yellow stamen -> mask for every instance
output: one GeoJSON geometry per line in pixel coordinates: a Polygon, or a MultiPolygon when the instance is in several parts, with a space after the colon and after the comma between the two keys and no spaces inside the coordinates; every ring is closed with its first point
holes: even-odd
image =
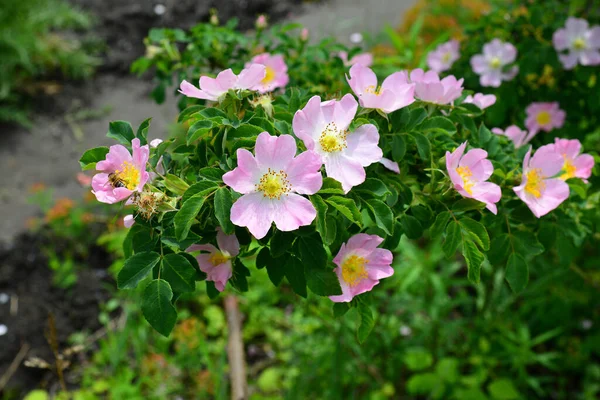
{"type": "Polygon", "coordinates": [[[266,66],[266,72],[265,76],[262,80],[263,85],[264,84],[267,84],[271,82],[275,79],[276,75],[274,69],[268,66],[266,66]]]}
{"type": "Polygon", "coordinates": [[[260,180],[260,183],[256,185],[256,190],[263,192],[263,196],[272,199],[280,199],[282,195],[288,194],[291,190],[291,184],[287,178],[287,174],[282,170],[278,172],[274,171],[269,168],[267,173],[262,176],[260,180]]]}
{"type": "Polygon", "coordinates": [[[501,60],[497,57],[493,57],[490,61],[489,63],[490,67],[496,69],[500,67],[501,65],[501,60]]]}
{"type": "Polygon", "coordinates": [[[573,41],[573,45],[574,49],[578,50],[582,50],[586,48],[586,42],[583,38],[579,37],[573,41]]]}
{"type": "Polygon", "coordinates": [[[469,167],[465,166],[464,167],[460,167],[456,168],[456,171],[463,181],[463,187],[465,191],[471,195],[473,195],[472,188],[474,184],[470,179],[471,175],[472,177],[472,172],[469,167]]]}
{"type": "Polygon", "coordinates": [[[541,194],[545,187],[544,177],[541,172],[541,169],[532,169],[527,172],[526,175],[527,182],[525,186],[525,191],[530,194],[537,198],[541,197],[541,194]]]}
{"type": "Polygon", "coordinates": [[[338,129],[335,123],[331,122],[326,127],[321,134],[319,140],[322,150],[330,153],[340,151],[347,147],[346,140],[348,132],[338,129]]]}
{"type": "Polygon", "coordinates": [[[450,60],[451,56],[452,56],[450,52],[446,52],[442,57],[443,64],[444,63],[448,63],[450,60]]]}
{"type": "Polygon", "coordinates": [[[549,112],[547,111],[540,111],[536,117],[536,120],[539,125],[546,125],[550,123],[551,121],[551,116],[549,112]]]}
{"type": "Polygon", "coordinates": [[[209,262],[215,267],[224,263],[228,261],[230,257],[222,252],[214,252],[209,258],[209,262]]]}
{"type": "Polygon", "coordinates": [[[365,90],[367,93],[376,95],[377,96],[381,95],[381,86],[378,86],[377,88],[373,85],[371,85],[367,87],[366,86],[365,90]]]}
{"type": "Polygon", "coordinates": [[[560,177],[560,179],[565,180],[575,177],[576,169],[576,168],[570,160],[565,157],[565,161],[564,163],[563,170],[565,171],[560,177]]]}
{"type": "Polygon", "coordinates": [[[357,285],[369,276],[366,270],[365,265],[369,262],[365,258],[355,255],[351,255],[343,261],[341,268],[342,268],[342,276],[343,280],[348,284],[346,285],[353,287],[357,285]]]}
{"type": "Polygon", "coordinates": [[[139,184],[140,180],[140,172],[131,162],[125,161],[121,166],[121,170],[117,170],[114,172],[117,176],[124,184],[127,189],[131,190],[135,190],[139,184]]]}

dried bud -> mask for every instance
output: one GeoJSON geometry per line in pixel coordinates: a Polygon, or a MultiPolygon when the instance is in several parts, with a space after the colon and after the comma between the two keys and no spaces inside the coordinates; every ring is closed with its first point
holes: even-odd
{"type": "Polygon", "coordinates": [[[264,110],[267,115],[268,116],[272,118],[273,114],[273,99],[270,94],[266,94],[253,99],[255,100],[250,100],[251,105],[255,108],[259,106],[261,106],[264,110]]]}

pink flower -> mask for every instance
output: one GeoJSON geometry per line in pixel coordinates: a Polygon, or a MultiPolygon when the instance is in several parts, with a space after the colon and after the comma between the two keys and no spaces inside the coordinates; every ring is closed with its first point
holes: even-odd
{"type": "Polygon", "coordinates": [[[90,187],[92,182],[92,177],[82,172],[78,172],[76,176],[76,178],[79,184],[83,187],[90,187]]]}
{"type": "Polygon", "coordinates": [[[126,215],[123,219],[123,223],[126,228],[129,228],[135,224],[134,216],[130,214],[128,215],[126,215]]]}
{"type": "Polygon", "coordinates": [[[565,69],[573,69],[578,63],[584,66],[589,66],[600,65],[600,26],[594,26],[590,29],[587,20],[569,17],[566,22],[565,27],[557,30],[553,36],[553,41],[554,47],[559,54],[558,56],[565,69]],[[567,49],[567,53],[560,53],[567,49]]]}
{"type": "Polygon", "coordinates": [[[224,70],[218,74],[216,78],[211,78],[207,76],[201,76],[199,83],[200,90],[185,80],[181,82],[180,88],[179,92],[189,97],[213,101],[221,101],[229,90],[256,90],[255,87],[261,84],[261,81],[266,77],[267,71],[265,65],[253,64],[248,66],[237,75],[234,74],[231,69],[224,70]]]}
{"type": "Polygon", "coordinates": [[[340,182],[345,192],[365,181],[366,175],[364,167],[381,160],[383,154],[378,145],[379,135],[376,127],[371,124],[362,125],[352,132],[347,130],[355,115],[358,105],[352,94],[347,94],[339,101],[334,100],[322,102],[319,96],[313,96],[302,110],[297,111],[293,119],[293,130],[296,136],[303,141],[307,149],[315,152],[324,164],[327,175],[340,182]]]}
{"type": "Polygon", "coordinates": [[[400,174],[400,169],[398,163],[386,158],[382,157],[379,163],[389,170],[396,173],[396,174],[400,174]]]}
{"type": "Polygon", "coordinates": [[[496,103],[496,96],[492,94],[488,95],[481,93],[477,93],[473,96],[469,94],[462,103],[470,103],[474,104],[482,110],[491,106],[496,103]]]}
{"type": "Polygon", "coordinates": [[[204,251],[208,253],[199,253],[196,257],[201,271],[205,272],[207,276],[207,281],[211,281],[215,283],[215,287],[221,292],[223,291],[227,282],[232,276],[232,259],[239,254],[240,244],[235,234],[231,235],[227,235],[219,228],[217,228],[217,240],[218,248],[210,244],[192,245],[186,249],[187,252],[200,251],[204,251]]]}
{"type": "Polygon", "coordinates": [[[244,195],[233,204],[231,211],[231,220],[233,224],[248,228],[254,237],[261,240],[267,233],[273,221],[280,231],[291,231],[312,223],[316,216],[316,211],[311,202],[298,194],[315,194],[323,184],[320,169],[322,164],[319,155],[311,151],[304,152],[296,157],[296,143],[292,135],[272,136],[263,131],[257,138],[254,157],[247,149],[237,149],[237,168],[223,175],[223,181],[236,191],[244,195]]]}
{"type": "Polygon", "coordinates": [[[309,32],[307,28],[303,28],[301,31],[300,38],[304,42],[308,40],[309,36],[309,32]]]}
{"type": "Polygon", "coordinates": [[[365,67],[370,67],[373,63],[373,54],[366,52],[367,53],[362,53],[355,55],[352,59],[348,60],[348,54],[344,51],[339,51],[338,56],[343,62],[345,67],[357,65],[361,65],[365,67]]]}
{"type": "Polygon", "coordinates": [[[526,119],[525,124],[528,130],[536,133],[541,130],[549,132],[555,128],[559,128],[563,126],[565,121],[566,115],[565,111],[561,110],[558,102],[542,102],[538,103],[531,103],[526,109],[527,118],[526,119]]]}
{"type": "Polygon", "coordinates": [[[255,23],[255,26],[257,30],[261,30],[265,29],[268,25],[266,16],[261,14],[261,15],[258,16],[255,23]]]}
{"type": "Polygon", "coordinates": [[[492,128],[492,132],[496,134],[505,136],[509,138],[513,143],[515,148],[518,148],[526,144],[535,136],[537,132],[528,133],[528,131],[522,130],[516,125],[512,125],[507,127],[505,131],[499,128],[492,128]]]}
{"type": "Polygon", "coordinates": [[[361,234],[353,235],[346,244],[342,244],[341,248],[333,261],[338,266],[334,270],[338,277],[342,291],[342,295],[332,296],[328,297],[335,302],[349,302],[356,296],[362,293],[370,291],[374,286],[378,284],[380,279],[386,278],[392,276],[394,271],[391,265],[393,258],[392,252],[386,249],[377,248],[384,240],[380,237],[376,235],[361,234]]]}
{"type": "Polygon", "coordinates": [[[555,149],[558,154],[562,155],[564,161],[563,168],[563,173],[560,177],[560,179],[565,180],[572,178],[580,178],[587,183],[587,178],[591,177],[592,170],[594,166],[594,157],[588,154],[581,154],[581,142],[576,139],[571,140],[565,139],[555,138],[555,149]]]}
{"type": "Polygon", "coordinates": [[[267,69],[263,79],[253,88],[261,93],[270,92],[277,88],[283,88],[288,84],[289,80],[287,72],[287,66],[284,61],[283,56],[279,54],[275,55],[271,55],[268,53],[264,53],[254,57],[250,63],[246,65],[247,68],[254,64],[262,65],[267,69]]]}
{"type": "Polygon", "coordinates": [[[452,75],[448,76],[441,80],[436,72],[432,71],[424,72],[421,68],[411,71],[409,80],[415,83],[415,97],[423,101],[438,104],[449,104],[460,97],[464,88],[462,87],[463,79],[458,80],[452,75]]]}
{"type": "Polygon", "coordinates": [[[427,56],[427,64],[430,70],[440,73],[444,71],[449,70],[454,62],[459,59],[460,55],[460,50],[459,52],[460,45],[457,40],[451,40],[437,46],[435,50],[431,51],[427,56]]]}
{"type": "Polygon", "coordinates": [[[355,64],[349,71],[350,76],[347,80],[350,86],[359,99],[360,105],[365,108],[380,109],[386,113],[390,113],[401,108],[409,105],[414,102],[414,95],[415,85],[408,82],[408,74],[404,71],[394,73],[387,77],[379,87],[377,84],[377,78],[371,69],[360,64],[355,64]]]}
{"type": "Polygon", "coordinates": [[[135,191],[141,192],[149,177],[146,166],[149,156],[149,148],[147,144],[141,147],[139,139],[135,138],[132,142],[133,155],[122,145],[115,145],[111,146],[105,160],[101,161],[96,164],[96,169],[103,172],[94,175],[92,182],[92,192],[100,202],[111,204],[121,201],[128,198],[135,191]]]}
{"type": "Polygon", "coordinates": [[[446,167],[454,187],[463,197],[472,198],[486,204],[486,208],[494,214],[497,214],[497,208],[496,203],[501,199],[501,190],[499,186],[490,182],[486,182],[492,174],[494,169],[492,164],[487,158],[487,152],[482,149],[472,149],[463,156],[467,142],[463,142],[453,153],[446,152],[446,167]]]}
{"type": "Polygon", "coordinates": [[[518,66],[507,67],[516,60],[517,54],[517,50],[512,44],[495,39],[483,46],[483,53],[473,56],[470,61],[474,72],[480,76],[480,84],[483,86],[500,87],[502,81],[509,81],[513,79],[519,71],[518,66]]]}
{"type": "Polygon", "coordinates": [[[531,158],[531,147],[525,156],[523,164],[523,172],[521,185],[513,188],[518,197],[525,202],[535,216],[539,218],[558,207],[561,203],[569,197],[569,188],[568,184],[559,178],[554,178],[562,169],[564,162],[562,155],[556,151],[554,143],[540,147],[531,158]]]}

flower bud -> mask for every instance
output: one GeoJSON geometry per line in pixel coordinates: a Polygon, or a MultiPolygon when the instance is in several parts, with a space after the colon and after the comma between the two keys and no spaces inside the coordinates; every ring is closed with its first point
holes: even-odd
{"type": "Polygon", "coordinates": [[[273,103],[272,105],[273,100],[271,96],[269,94],[265,94],[265,95],[260,96],[254,100],[249,101],[254,108],[261,106],[269,117],[272,118],[273,114],[273,103]]]}
{"type": "Polygon", "coordinates": [[[266,16],[261,14],[261,15],[258,16],[255,23],[255,26],[257,30],[264,30],[268,25],[266,16]]]}
{"type": "Polygon", "coordinates": [[[300,39],[305,42],[307,41],[309,36],[309,32],[307,28],[303,28],[300,35],[300,39]]]}

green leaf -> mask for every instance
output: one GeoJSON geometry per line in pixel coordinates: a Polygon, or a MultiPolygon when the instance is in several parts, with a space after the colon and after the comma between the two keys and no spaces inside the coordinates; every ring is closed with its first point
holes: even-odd
{"type": "Polygon", "coordinates": [[[214,182],[208,181],[200,181],[190,186],[185,192],[182,198],[182,203],[185,203],[188,199],[196,194],[203,192],[207,195],[218,189],[218,184],[214,182]]]}
{"type": "Polygon", "coordinates": [[[479,133],[478,131],[479,139],[479,144],[482,146],[486,145],[490,140],[492,138],[492,134],[488,128],[482,123],[479,128],[479,133]]]}
{"type": "Polygon", "coordinates": [[[130,289],[135,288],[140,281],[146,276],[159,261],[160,255],[155,252],[141,252],[143,253],[138,253],[126,260],[122,268],[119,272],[117,278],[117,285],[119,289],[130,289]]]}
{"type": "Polygon", "coordinates": [[[164,256],[162,260],[162,266],[161,275],[170,285],[175,292],[180,293],[193,292],[195,289],[195,284],[196,270],[184,256],[172,253],[164,256]]]}
{"type": "Polygon", "coordinates": [[[272,283],[277,287],[280,283],[284,276],[285,268],[284,270],[285,258],[279,258],[277,259],[273,258],[268,248],[264,246],[259,252],[256,259],[256,265],[258,269],[266,268],[269,277],[272,283]]]}
{"type": "Polygon", "coordinates": [[[131,238],[131,243],[132,249],[134,253],[138,253],[150,251],[154,250],[154,246],[155,247],[160,235],[155,232],[154,230],[147,227],[139,224],[135,224],[131,229],[132,233],[131,238]]]}
{"type": "Polygon", "coordinates": [[[346,314],[350,309],[350,304],[347,302],[340,302],[336,303],[333,303],[333,309],[332,307],[334,317],[338,318],[346,314]]]}
{"type": "Polygon", "coordinates": [[[440,236],[446,227],[451,217],[451,213],[447,211],[442,211],[444,212],[439,213],[436,218],[434,224],[430,227],[429,232],[431,238],[434,239],[440,236]]]}
{"type": "Polygon", "coordinates": [[[223,187],[218,189],[215,195],[214,203],[215,215],[220,224],[222,229],[225,234],[230,235],[234,233],[235,228],[231,221],[230,217],[230,213],[232,206],[233,202],[231,193],[228,188],[223,187]]]}
{"type": "Polygon", "coordinates": [[[473,283],[478,284],[480,280],[480,275],[481,265],[484,260],[484,256],[481,252],[477,247],[473,241],[469,240],[463,240],[463,255],[466,261],[468,269],[468,279],[473,283]]]}
{"type": "Polygon", "coordinates": [[[248,292],[248,286],[247,277],[250,276],[250,271],[242,263],[237,257],[233,263],[233,274],[230,282],[233,287],[241,292],[248,292]]]}
{"type": "Polygon", "coordinates": [[[488,390],[490,394],[494,400],[515,400],[520,398],[520,395],[517,391],[512,382],[508,379],[501,378],[493,381],[488,385],[488,390]]]}
{"type": "Polygon", "coordinates": [[[453,257],[455,253],[462,240],[461,229],[459,224],[455,221],[451,221],[446,228],[446,236],[442,248],[447,258],[453,257]]]}
{"type": "Polygon", "coordinates": [[[532,257],[543,253],[545,249],[538,240],[535,234],[531,232],[523,231],[512,231],[511,235],[511,239],[512,245],[516,252],[520,254],[527,259],[532,257]]]}
{"type": "Polygon", "coordinates": [[[95,169],[96,163],[105,159],[109,151],[109,147],[97,147],[88,150],[83,154],[79,160],[80,165],[83,170],[95,169]]]}
{"type": "Polygon", "coordinates": [[[150,282],[143,292],[141,309],[144,316],[150,325],[158,332],[164,336],[168,337],[172,330],[177,320],[177,313],[171,302],[173,295],[172,289],[166,281],[161,279],[157,279],[150,282]]]}
{"type": "Polygon", "coordinates": [[[270,242],[270,246],[271,254],[274,258],[280,257],[287,253],[288,249],[292,246],[296,236],[291,232],[285,232],[276,230],[270,242]]]}
{"type": "Polygon", "coordinates": [[[188,190],[189,186],[186,182],[177,176],[172,174],[166,174],[163,182],[166,188],[173,193],[177,195],[182,195],[188,190]]]}
{"type": "Polygon", "coordinates": [[[224,173],[224,171],[218,168],[216,168],[206,167],[199,170],[198,172],[200,176],[208,180],[215,182],[222,182],[222,177],[224,173]]]}
{"type": "Polygon", "coordinates": [[[295,293],[304,298],[307,298],[307,293],[306,280],[304,268],[301,261],[295,257],[291,256],[283,266],[284,273],[286,278],[290,284],[295,293]]]}
{"type": "Polygon", "coordinates": [[[406,236],[410,239],[418,239],[422,236],[423,232],[423,228],[420,222],[414,217],[410,215],[405,214],[400,218],[400,222],[403,230],[406,236]]]}
{"type": "Polygon", "coordinates": [[[198,193],[187,200],[182,206],[180,210],[176,213],[174,218],[175,234],[177,240],[181,241],[186,238],[193,223],[196,217],[200,211],[205,201],[205,197],[203,193],[198,193]]]}
{"type": "Polygon", "coordinates": [[[319,194],[341,194],[341,195],[345,194],[342,188],[341,183],[331,178],[327,177],[323,179],[323,184],[321,188],[318,193],[319,194]]]}
{"type": "Polygon", "coordinates": [[[206,281],[206,286],[207,294],[210,299],[214,299],[219,296],[220,292],[219,291],[216,287],[213,281],[206,281]]]}
{"type": "Polygon", "coordinates": [[[431,145],[428,139],[423,135],[419,133],[412,133],[416,143],[418,152],[421,159],[428,162],[430,161],[431,145]]]}
{"type": "Polygon", "coordinates": [[[459,220],[459,222],[464,231],[485,251],[489,250],[490,246],[490,241],[489,236],[485,227],[480,223],[468,217],[464,217],[459,220]]]}
{"type": "Polygon", "coordinates": [[[213,127],[213,122],[209,120],[201,120],[196,122],[190,126],[187,132],[187,139],[186,143],[189,145],[208,134],[213,127]]]}
{"type": "Polygon", "coordinates": [[[519,293],[523,291],[527,285],[529,277],[528,265],[525,259],[519,254],[513,253],[508,259],[506,268],[505,277],[514,293],[519,293]]]}
{"type": "Polygon", "coordinates": [[[391,209],[386,204],[379,200],[375,199],[371,199],[366,201],[367,205],[372,212],[374,216],[377,226],[385,231],[387,235],[392,235],[394,227],[394,216],[391,209]]]}
{"type": "Polygon", "coordinates": [[[328,204],[332,206],[348,219],[352,222],[357,224],[360,228],[362,225],[362,217],[358,208],[353,200],[349,198],[338,196],[332,196],[325,200],[328,204]]]}
{"type": "Polygon", "coordinates": [[[228,139],[241,138],[251,138],[257,136],[265,130],[261,127],[249,124],[243,124],[236,129],[229,132],[228,135],[228,139]]]}
{"type": "Polygon", "coordinates": [[[474,199],[464,198],[459,200],[452,205],[452,211],[459,212],[482,209],[485,208],[486,204],[481,202],[474,199]]]}
{"type": "Polygon", "coordinates": [[[392,157],[394,161],[399,162],[404,158],[406,151],[406,143],[404,139],[401,135],[394,135],[392,138],[392,157]]]}
{"type": "Polygon", "coordinates": [[[132,126],[129,122],[123,121],[114,121],[109,123],[109,130],[106,136],[113,139],[117,140],[121,144],[126,146],[130,146],[132,141],[135,137],[132,126]]]}
{"type": "Polygon", "coordinates": [[[370,334],[374,326],[374,320],[371,309],[369,306],[361,302],[358,306],[359,322],[357,330],[357,337],[358,341],[362,344],[367,338],[370,334]]]}
{"type": "Polygon", "coordinates": [[[342,293],[338,277],[332,269],[321,269],[311,268],[305,264],[305,275],[308,288],[317,295],[324,296],[341,295],[342,293]]]}
{"type": "Polygon", "coordinates": [[[428,132],[443,133],[448,135],[452,135],[456,133],[456,128],[453,122],[447,118],[438,116],[427,119],[417,128],[421,131],[428,132]]]}
{"type": "Polygon", "coordinates": [[[327,226],[326,219],[327,215],[328,207],[324,200],[318,195],[314,195],[309,197],[317,212],[316,223],[316,227],[317,231],[321,236],[323,242],[327,243],[327,226]]]}
{"type": "Polygon", "coordinates": [[[510,240],[508,234],[500,234],[492,240],[490,245],[490,249],[487,254],[488,261],[495,265],[502,265],[507,258],[509,254],[510,246],[510,240]]]}
{"type": "Polygon", "coordinates": [[[142,122],[139,126],[138,128],[135,136],[140,140],[140,144],[142,145],[146,145],[147,143],[147,137],[148,131],[152,118],[148,118],[142,122]]]}
{"type": "Polygon", "coordinates": [[[379,179],[372,178],[368,178],[360,185],[355,187],[354,190],[361,192],[368,193],[377,197],[383,197],[391,193],[387,186],[379,179]]]}
{"type": "Polygon", "coordinates": [[[407,349],[405,356],[404,355],[403,360],[407,367],[411,371],[418,371],[426,369],[433,365],[433,358],[430,352],[423,348],[419,347],[412,347],[407,349]]]}
{"type": "Polygon", "coordinates": [[[327,264],[327,254],[320,240],[314,239],[318,236],[313,235],[308,237],[302,237],[298,239],[298,248],[301,260],[304,266],[310,269],[325,269],[327,264]]]}

